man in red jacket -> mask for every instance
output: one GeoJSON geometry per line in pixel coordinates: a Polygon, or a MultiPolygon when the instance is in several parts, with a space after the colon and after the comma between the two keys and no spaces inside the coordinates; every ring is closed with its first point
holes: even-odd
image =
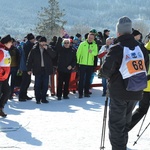
{"type": "Polygon", "coordinates": [[[6,103],[10,95],[10,88],[8,82],[8,77],[10,72],[10,68],[11,58],[8,50],[12,45],[12,39],[10,35],[7,35],[1,39],[0,44],[0,116],[5,117],[8,115],[6,114],[5,114],[3,110],[4,106],[6,103]]]}

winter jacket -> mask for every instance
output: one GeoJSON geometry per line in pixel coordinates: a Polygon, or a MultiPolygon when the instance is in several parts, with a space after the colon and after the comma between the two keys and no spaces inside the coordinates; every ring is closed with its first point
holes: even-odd
{"type": "Polygon", "coordinates": [[[51,44],[50,45],[53,50],[54,50],[56,54],[55,58],[53,58],[52,62],[53,60],[53,66],[57,66],[58,57],[57,53],[56,48],[57,41],[53,41],[49,43],[51,44]]]}
{"type": "Polygon", "coordinates": [[[76,57],[75,53],[72,48],[73,47],[67,48],[63,47],[65,46],[60,46],[62,47],[59,47],[58,54],[58,71],[65,72],[65,73],[69,73],[73,70],[68,70],[67,67],[71,65],[73,69],[75,67],[76,63],[76,57]]]}
{"type": "Polygon", "coordinates": [[[0,44],[0,81],[5,81],[8,77],[10,73],[10,69],[11,59],[9,52],[5,46],[1,43],[0,44]]]}
{"type": "Polygon", "coordinates": [[[25,43],[23,42],[21,42],[17,48],[19,50],[20,56],[20,61],[19,70],[24,71],[28,70],[26,68],[26,61],[24,52],[23,47],[25,43]]]}
{"type": "Polygon", "coordinates": [[[27,69],[26,64],[29,53],[33,47],[34,45],[34,43],[32,43],[29,41],[28,41],[25,43],[22,42],[19,46],[18,48],[20,53],[20,65],[19,69],[22,71],[27,71],[27,69]]]}
{"type": "Polygon", "coordinates": [[[107,54],[109,51],[109,49],[113,46],[111,45],[110,45],[106,46],[108,45],[103,45],[100,50],[98,56],[98,58],[102,59],[102,61],[103,63],[105,59],[107,54]]]}
{"type": "MultiPolygon", "coordinates": [[[[132,50],[133,49],[138,45],[138,43],[134,38],[132,35],[128,34],[129,35],[123,35],[119,37],[117,39],[119,43],[117,44],[113,47],[110,50],[100,71],[103,77],[105,77],[109,79],[109,83],[108,85],[110,97],[116,98],[122,100],[141,100],[142,98],[142,92],[144,91],[127,91],[125,86],[124,81],[119,70],[120,67],[122,62],[123,54],[123,47],[125,46],[132,50]]],[[[144,56],[146,69],[148,69],[149,63],[148,53],[144,47],[140,47],[142,51],[144,56]]]]}
{"type": "Polygon", "coordinates": [[[98,54],[98,48],[96,43],[95,42],[94,40],[93,43],[88,43],[87,39],[86,41],[82,42],[79,46],[76,54],[77,59],[77,63],[81,65],[94,66],[94,56],[97,56],[98,54]],[[89,53],[88,50],[92,50],[92,53],[89,53]]]}
{"type": "MultiPolygon", "coordinates": [[[[41,63],[41,50],[40,52],[39,44],[38,44],[36,45],[35,45],[29,54],[28,58],[27,59],[27,71],[32,71],[33,73],[33,75],[37,75],[41,73],[41,68],[42,70],[41,63]]],[[[44,48],[43,55],[44,66],[45,72],[48,76],[49,75],[53,74],[53,67],[52,60],[55,56],[55,53],[49,46],[47,50],[45,49],[44,48]]]]}
{"type": "Polygon", "coordinates": [[[24,43],[23,48],[25,56],[25,60],[27,60],[29,52],[30,52],[34,45],[35,44],[30,42],[30,41],[26,41],[28,42],[24,43]]]}
{"type": "Polygon", "coordinates": [[[106,40],[109,36],[104,33],[103,35],[102,44],[103,45],[107,44],[106,43],[106,40]]]}
{"type": "Polygon", "coordinates": [[[14,67],[18,67],[19,66],[20,58],[20,54],[18,49],[14,46],[12,46],[9,50],[9,51],[11,58],[11,65],[9,66],[14,67]]]}

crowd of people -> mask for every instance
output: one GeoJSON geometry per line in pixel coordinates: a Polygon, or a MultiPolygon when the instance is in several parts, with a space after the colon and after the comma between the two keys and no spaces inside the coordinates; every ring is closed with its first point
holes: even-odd
{"type": "Polygon", "coordinates": [[[21,41],[16,40],[9,35],[2,37],[0,43],[0,116],[5,117],[8,115],[3,110],[8,99],[13,99],[15,86],[19,86],[20,92],[19,90],[18,101],[24,102],[33,98],[28,96],[28,91],[31,81],[32,73],[35,77],[34,87],[36,103],[39,104],[44,103],[48,103],[47,97],[47,93],[49,85],[49,77],[57,71],[58,75],[57,94],[57,100],[65,99],[69,99],[69,84],[71,73],[75,70],[77,71],[76,78],[79,78],[78,85],[78,98],[89,97],[91,93],[90,90],[92,75],[99,59],[101,68],[97,77],[102,78],[103,93],[102,96],[110,96],[110,106],[109,121],[110,139],[113,150],[126,150],[126,146],[128,139],[128,133],[148,111],[150,99],[150,80],[149,59],[150,43],[149,39],[146,43],[142,43],[142,33],[138,30],[132,28],[132,21],[127,17],[121,17],[116,26],[117,38],[110,37],[110,30],[106,29],[102,32],[97,32],[96,28],[91,30],[83,36],[79,32],[74,36],[69,36],[67,33],[61,37],[54,36],[50,42],[48,42],[46,37],[41,35],[36,36],[30,33],[21,41]],[[139,107],[133,114],[133,110],[136,104],[140,100],[139,107]]]}
{"type": "Polygon", "coordinates": [[[94,28],[88,33],[86,33],[84,38],[78,33],[74,36],[70,36],[66,33],[61,37],[54,36],[49,43],[46,38],[40,35],[36,36],[31,33],[27,34],[22,41],[14,39],[9,35],[5,36],[0,40],[6,39],[6,41],[9,36],[11,39],[11,44],[10,48],[5,49],[9,52],[11,58],[10,67],[10,72],[7,79],[7,82],[10,83],[10,89],[11,91],[9,95],[9,99],[12,99],[15,94],[14,90],[16,86],[19,87],[18,101],[23,102],[27,100],[31,100],[33,98],[28,96],[27,92],[31,82],[31,73],[35,76],[34,88],[35,92],[36,104],[45,103],[49,103],[46,99],[47,91],[48,90],[49,76],[53,74],[57,70],[58,76],[57,95],[57,99],[61,101],[62,97],[65,99],[69,99],[69,84],[71,73],[74,69],[80,68],[79,94],[79,98],[82,98],[84,90],[84,97],[90,97],[91,92],[89,90],[91,81],[90,81],[94,68],[97,64],[97,55],[99,49],[105,41],[109,34],[110,30],[104,30],[104,37],[101,32],[97,32],[94,28]],[[90,69],[86,71],[82,69],[80,69],[85,66],[90,66],[90,69]],[[91,50],[89,51],[86,54],[86,50],[91,50]],[[88,85],[84,86],[84,84],[85,83],[88,85]],[[84,46],[86,43],[86,49],[84,46]],[[90,62],[86,62],[87,59],[90,62]],[[94,53],[93,50],[93,45],[94,47],[94,53]],[[87,55],[85,59],[85,54],[87,55]],[[86,89],[83,88],[86,87],[86,89]]]}

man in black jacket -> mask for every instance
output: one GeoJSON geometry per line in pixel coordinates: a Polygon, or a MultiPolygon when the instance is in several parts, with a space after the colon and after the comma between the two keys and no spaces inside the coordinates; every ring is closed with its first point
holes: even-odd
{"type": "MultiPolygon", "coordinates": [[[[20,102],[24,101],[23,102],[27,100],[31,100],[32,98],[27,96],[27,91],[31,82],[31,74],[30,76],[27,72],[26,66],[25,67],[22,74],[22,80],[20,88],[19,96],[19,100],[20,102]]],[[[25,62],[24,63],[26,64],[27,58],[29,53],[33,47],[34,46],[35,38],[33,34],[31,33],[30,32],[27,36],[27,40],[28,39],[26,43],[24,44],[23,48],[25,56],[25,60],[24,60],[25,62]]]]}
{"type": "Polygon", "coordinates": [[[38,45],[35,45],[29,54],[27,61],[27,70],[29,75],[31,75],[32,71],[34,76],[35,74],[35,86],[34,86],[36,102],[38,104],[44,103],[48,103],[48,101],[46,99],[46,94],[48,89],[49,79],[49,75],[53,74],[53,67],[52,60],[55,56],[55,52],[47,45],[47,39],[45,37],[41,37],[39,41],[40,42],[36,44],[38,45]],[[42,86],[42,90],[41,88],[42,86]]]}
{"type": "MultiPolygon", "coordinates": [[[[118,36],[117,41],[120,42],[115,45],[115,46],[111,48],[100,71],[101,71],[102,76],[107,78],[109,81],[108,87],[109,91],[110,100],[109,121],[109,136],[112,147],[112,150],[125,150],[127,149],[126,144],[127,146],[128,136],[128,128],[130,124],[131,120],[132,112],[137,102],[137,101],[142,99],[142,91],[143,89],[146,85],[146,70],[148,66],[149,61],[147,52],[145,48],[143,47],[139,47],[138,43],[131,34],[132,32],[132,21],[127,17],[123,17],[121,18],[120,18],[116,26],[117,36],[118,36]],[[141,80],[140,82],[143,87],[139,89],[138,90],[139,86],[133,86],[129,87],[130,82],[132,78],[136,79],[135,77],[142,74],[144,78],[145,77],[143,81],[141,80]],[[130,88],[134,88],[135,89],[130,89],[130,88]]],[[[135,85],[137,84],[136,82],[135,85]]]]}

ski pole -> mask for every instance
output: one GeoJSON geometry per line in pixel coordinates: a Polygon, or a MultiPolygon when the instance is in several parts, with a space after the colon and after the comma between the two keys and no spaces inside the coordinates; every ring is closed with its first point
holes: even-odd
{"type": "Polygon", "coordinates": [[[105,107],[104,110],[103,121],[102,130],[101,139],[100,150],[103,150],[105,147],[104,148],[105,138],[106,125],[107,113],[107,109],[108,101],[108,97],[106,93],[105,107]]]}
{"type": "Polygon", "coordinates": [[[133,147],[136,143],[137,145],[137,142],[145,131],[148,127],[150,124],[150,122],[145,128],[142,133],[138,136],[137,140],[134,142],[133,147]]]}
{"type": "Polygon", "coordinates": [[[146,113],[145,115],[142,122],[138,133],[137,136],[139,136],[144,122],[146,117],[146,113]]]}

